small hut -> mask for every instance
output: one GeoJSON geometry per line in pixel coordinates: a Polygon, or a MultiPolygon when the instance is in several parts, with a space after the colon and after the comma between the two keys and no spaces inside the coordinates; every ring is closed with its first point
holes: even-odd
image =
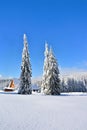
{"type": "Polygon", "coordinates": [[[8,86],[4,88],[4,91],[14,91],[15,89],[15,85],[13,80],[11,80],[8,86]]]}

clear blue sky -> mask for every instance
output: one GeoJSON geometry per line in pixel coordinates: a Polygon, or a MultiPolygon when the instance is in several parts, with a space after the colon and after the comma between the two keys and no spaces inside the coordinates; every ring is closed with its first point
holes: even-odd
{"type": "Polygon", "coordinates": [[[87,0],[13,0],[2,0],[4,1],[0,1],[0,75],[7,77],[11,76],[15,77],[19,77],[21,72],[20,68],[21,64],[21,58],[23,46],[23,34],[26,33],[28,38],[29,48],[30,55],[33,73],[33,77],[34,77],[42,75],[43,66],[44,54],[43,56],[44,50],[44,44],[45,40],[48,41],[49,45],[51,45],[53,49],[55,55],[61,68],[75,68],[80,69],[87,70],[87,0]]]}

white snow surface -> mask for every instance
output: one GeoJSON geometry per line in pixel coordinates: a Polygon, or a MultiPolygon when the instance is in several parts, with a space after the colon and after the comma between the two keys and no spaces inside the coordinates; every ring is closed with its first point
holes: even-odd
{"type": "Polygon", "coordinates": [[[7,93],[0,91],[0,130],[87,130],[87,94],[79,93],[73,93],[65,94],[67,93],[62,94],[59,96],[46,96],[42,94],[36,93],[31,94],[33,95],[18,95],[17,92],[12,92],[7,93]]]}

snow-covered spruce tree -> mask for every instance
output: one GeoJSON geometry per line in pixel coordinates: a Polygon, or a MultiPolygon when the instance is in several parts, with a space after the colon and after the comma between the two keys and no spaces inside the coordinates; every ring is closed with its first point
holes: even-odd
{"type": "Polygon", "coordinates": [[[44,51],[49,53],[46,53],[49,55],[45,55],[45,59],[46,59],[44,62],[44,69],[43,76],[42,87],[44,88],[43,91],[46,95],[59,95],[60,93],[60,84],[59,71],[57,62],[55,57],[52,51],[52,49],[49,50],[51,51],[44,51]],[[46,64],[46,68],[45,66],[46,64]]]}
{"type": "Polygon", "coordinates": [[[41,87],[42,85],[42,90],[40,91],[44,92],[44,91],[47,87],[48,86],[47,81],[47,76],[48,78],[47,73],[49,65],[49,56],[48,45],[49,44],[45,43],[45,50],[44,54],[45,58],[44,61],[43,72],[42,83],[41,87]]]}
{"type": "Polygon", "coordinates": [[[30,59],[28,50],[28,46],[26,34],[24,34],[24,46],[22,55],[22,59],[21,72],[20,81],[20,85],[18,93],[21,94],[31,94],[32,93],[31,82],[31,75],[32,77],[31,68],[30,59]]]}

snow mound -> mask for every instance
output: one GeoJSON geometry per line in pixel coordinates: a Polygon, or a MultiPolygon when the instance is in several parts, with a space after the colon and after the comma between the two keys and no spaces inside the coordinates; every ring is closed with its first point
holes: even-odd
{"type": "Polygon", "coordinates": [[[72,92],[68,93],[61,93],[61,96],[87,96],[87,93],[79,92],[72,92]]]}

